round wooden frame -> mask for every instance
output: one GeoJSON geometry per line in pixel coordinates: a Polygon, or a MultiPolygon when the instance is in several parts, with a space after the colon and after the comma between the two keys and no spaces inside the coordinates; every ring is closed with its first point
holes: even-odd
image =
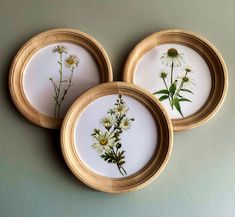
{"type": "Polygon", "coordinates": [[[87,185],[97,190],[110,193],[122,193],[137,190],[145,186],[160,174],[165,167],[169,159],[172,150],[173,142],[173,131],[171,122],[165,111],[157,100],[149,93],[133,84],[122,82],[113,82],[99,85],[87,91],[78,98],[69,109],[64,119],[61,131],[61,143],[63,156],[68,166],[75,176],[87,185]],[[149,109],[156,121],[158,128],[158,133],[159,137],[157,149],[153,157],[145,167],[135,174],[124,178],[110,178],[98,175],[85,166],[79,157],[75,150],[74,135],[75,124],[81,113],[86,107],[90,103],[100,97],[112,94],[122,94],[130,96],[136,99],[149,109]]]}
{"type": "Polygon", "coordinates": [[[209,120],[220,108],[225,98],[227,92],[228,84],[227,69],[224,61],[221,55],[215,47],[206,39],[192,32],[181,30],[176,29],[172,30],[167,30],[158,32],[151,35],[144,39],[136,45],[129,55],[124,67],[123,78],[124,81],[133,83],[133,80],[136,67],[138,63],[144,54],[153,48],[159,45],[170,43],[182,44],[189,47],[193,49],[201,55],[204,59],[208,65],[211,73],[212,81],[212,85],[211,92],[204,106],[200,110],[193,114],[185,118],[179,119],[172,119],[174,131],[180,131],[189,129],[197,127],[209,120]]]}
{"type": "Polygon", "coordinates": [[[90,36],[84,33],[74,29],[54,29],[39,34],[35,36],[23,45],[16,55],[14,59],[10,70],[9,81],[9,85],[11,96],[14,102],[18,109],[27,119],[36,124],[42,127],[54,129],[59,128],[62,122],[62,121],[42,114],[32,107],[26,98],[23,89],[22,78],[23,80],[24,69],[31,56],[40,49],[51,44],[55,43],[68,42],[72,43],[77,44],[85,48],[94,58],[100,70],[101,74],[101,83],[106,82],[111,82],[113,78],[111,64],[109,59],[103,47],[94,39],[90,36]]]}

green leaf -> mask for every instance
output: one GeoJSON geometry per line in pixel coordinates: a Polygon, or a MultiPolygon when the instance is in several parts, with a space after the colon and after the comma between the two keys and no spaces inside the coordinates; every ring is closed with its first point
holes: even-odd
{"type": "Polygon", "coordinates": [[[121,167],[124,163],[125,165],[125,161],[120,161],[119,164],[121,167]]]}
{"type": "Polygon", "coordinates": [[[169,91],[167,89],[163,89],[163,90],[158,91],[152,94],[169,94],[169,91]]]}
{"type": "Polygon", "coordinates": [[[194,94],[191,90],[187,89],[180,89],[180,91],[188,92],[189,93],[194,94]]]}
{"type": "Polygon", "coordinates": [[[121,148],[121,143],[117,143],[116,146],[117,149],[121,148]]]}
{"type": "Polygon", "coordinates": [[[170,97],[168,95],[164,95],[160,97],[159,100],[162,101],[170,97]]]}
{"type": "Polygon", "coordinates": [[[96,136],[94,135],[100,134],[100,130],[98,129],[93,129],[93,134],[92,132],[91,136],[96,136]]]}
{"type": "Polygon", "coordinates": [[[171,86],[170,85],[169,92],[172,94],[170,95],[174,95],[176,90],[176,81],[174,81],[171,86]]]}
{"type": "Polygon", "coordinates": [[[177,96],[181,98],[185,98],[183,96],[178,93],[177,96]]]}
{"type": "Polygon", "coordinates": [[[192,101],[186,98],[182,98],[180,99],[179,100],[179,101],[183,101],[192,102],[192,101]]]}
{"type": "Polygon", "coordinates": [[[173,104],[177,110],[181,115],[183,117],[184,117],[181,111],[181,107],[179,101],[179,99],[178,98],[174,98],[172,101],[173,104]]]}

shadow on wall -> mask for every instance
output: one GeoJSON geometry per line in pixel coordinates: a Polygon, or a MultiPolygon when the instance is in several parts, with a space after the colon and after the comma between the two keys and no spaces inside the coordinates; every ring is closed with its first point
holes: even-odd
{"type": "Polygon", "coordinates": [[[84,184],[78,179],[75,177],[67,166],[64,160],[61,149],[60,142],[60,130],[47,130],[51,132],[47,134],[48,136],[48,143],[53,145],[50,145],[46,148],[48,148],[48,155],[50,155],[52,163],[53,162],[58,166],[61,173],[69,182],[75,184],[73,185],[80,187],[78,188],[83,188],[89,191],[95,191],[84,184]]]}

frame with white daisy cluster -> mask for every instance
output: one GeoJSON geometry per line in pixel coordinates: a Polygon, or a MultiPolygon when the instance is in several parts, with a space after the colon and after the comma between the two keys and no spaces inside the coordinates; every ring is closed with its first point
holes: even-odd
{"type": "Polygon", "coordinates": [[[89,35],[74,29],[54,29],[39,34],[34,37],[24,44],[17,54],[13,61],[10,71],[9,81],[10,93],[15,104],[21,113],[32,122],[42,127],[54,129],[60,127],[63,118],[68,108],[77,97],[86,90],[99,84],[105,82],[112,82],[112,69],[110,61],[105,51],[99,43],[89,35]]]}
{"type": "Polygon", "coordinates": [[[69,109],[64,119],[61,131],[61,145],[64,158],[68,166],[75,176],[87,185],[97,190],[112,193],[122,193],[137,190],[145,186],[160,174],[165,167],[169,159],[172,150],[173,140],[173,131],[171,122],[167,114],[160,103],[149,93],[133,84],[122,82],[114,82],[99,85],[87,91],[78,98],[69,109]]]}
{"type": "Polygon", "coordinates": [[[222,57],[216,48],[206,39],[194,33],[187,31],[175,29],[176,30],[167,30],[155,33],[149,36],[136,45],[129,55],[124,68],[123,81],[135,83],[149,91],[159,99],[169,114],[172,120],[174,131],[180,131],[190,129],[198,126],[204,123],[215,114],[223,103],[227,90],[228,82],[226,65],[222,57]]]}

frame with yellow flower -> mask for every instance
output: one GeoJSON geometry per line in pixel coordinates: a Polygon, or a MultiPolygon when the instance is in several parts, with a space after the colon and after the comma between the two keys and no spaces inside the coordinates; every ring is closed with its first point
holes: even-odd
{"type": "Polygon", "coordinates": [[[9,78],[10,90],[12,98],[16,106],[23,115],[32,122],[40,126],[54,129],[60,127],[63,118],[68,108],[77,97],[86,90],[100,83],[112,81],[112,68],[108,57],[105,51],[97,41],[87,34],[74,29],[54,29],[39,34],[24,44],[17,54],[12,64],[9,78]]]}
{"type": "Polygon", "coordinates": [[[63,155],[67,164],[76,177],[89,186],[98,190],[106,192],[115,193],[127,192],[140,189],[145,186],[158,176],[165,166],[171,153],[173,136],[171,123],[167,114],[156,98],[140,88],[130,83],[118,82],[102,84],[87,91],[72,105],[64,120],[61,132],[61,142],[63,155]],[[120,110],[117,114],[116,109],[119,104],[126,105],[120,110]]]}

